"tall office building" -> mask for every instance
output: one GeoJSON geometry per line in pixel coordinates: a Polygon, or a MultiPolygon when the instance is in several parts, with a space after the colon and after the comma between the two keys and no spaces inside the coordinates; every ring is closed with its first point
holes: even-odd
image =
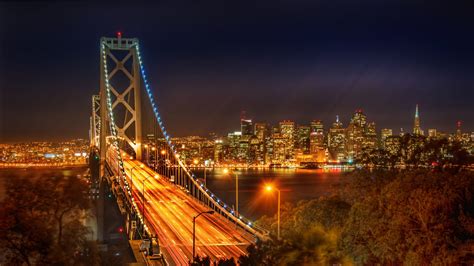
{"type": "Polygon", "coordinates": [[[222,161],[223,157],[223,140],[221,139],[217,139],[213,142],[215,142],[214,147],[214,162],[219,163],[222,161]]]}
{"type": "Polygon", "coordinates": [[[310,143],[310,152],[313,153],[318,149],[323,149],[325,148],[324,141],[324,126],[321,120],[313,120],[310,125],[311,130],[310,143]]]}
{"type": "Polygon", "coordinates": [[[418,103],[416,106],[414,122],[413,133],[415,135],[424,135],[424,133],[420,126],[419,105],[418,107],[418,103]]]}
{"type": "Polygon", "coordinates": [[[242,117],[241,120],[241,132],[243,136],[250,136],[254,135],[254,131],[252,121],[251,119],[246,119],[242,117]]]}
{"type": "Polygon", "coordinates": [[[254,133],[255,131],[255,136],[260,140],[258,141],[264,142],[266,138],[268,135],[268,125],[265,123],[255,123],[255,128],[254,133]]]}
{"type": "Polygon", "coordinates": [[[315,161],[318,162],[324,162],[326,159],[324,135],[324,127],[323,123],[319,120],[315,120],[311,122],[310,126],[311,130],[310,137],[310,154],[312,154],[315,161]]]}
{"type": "MultiPolygon", "coordinates": [[[[258,142],[258,153],[260,157],[261,155],[261,161],[258,162],[260,163],[265,163],[269,162],[267,155],[267,139],[271,138],[270,137],[268,124],[264,123],[255,123],[255,128],[254,133],[255,131],[255,137],[257,138],[258,142]]],[[[255,140],[252,140],[251,144],[255,144],[255,140]]]]}
{"type": "Polygon", "coordinates": [[[328,138],[328,147],[329,155],[332,160],[344,161],[346,158],[346,138],[345,129],[343,128],[343,124],[339,121],[339,116],[336,116],[336,121],[331,125],[333,126],[329,129],[328,138]]]}
{"type": "Polygon", "coordinates": [[[296,134],[296,149],[297,149],[304,154],[308,154],[310,150],[310,127],[308,126],[300,125],[297,127],[296,134]]]}
{"type": "Polygon", "coordinates": [[[233,160],[237,160],[239,156],[240,141],[242,137],[242,133],[237,131],[236,132],[230,133],[229,133],[227,137],[227,141],[229,149],[228,159],[233,160]]]}
{"type": "Polygon", "coordinates": [[[437,129],[428,129],[428,137],[433,139],[436,138],[437,138],[437,129]]]}
{"type": "Polygon", "coordinates": [[[346,130],[347,147],[347,155],[349,160],[353,159],[362,151],[365,135],[367,124],[367,120],[366,116],[361,109],[357,109],[353,116],[346,130]]]}
{"type": "Polygon", "coordinates": [[[385,128],[381,130],[381,139],[380,144],[381,148],[385,149],[386,147],[386,139],[389,137],[393,136],[393,133],[392,129],[389,129],[385,128]]]}
{"type": "Polygon", "coordinates": [[[311,132],[322,132],[324,131],[324,127],[322,121],[320,120],[313,120],[310,124],[311,132]]]}
{"type": "Polygon", "coordinates": [[[287,147],[288,139],[285,137],[280,133],[273,133],[271,138],[272,142],[271,147],[272,147],[271,162],[275,164],[281,164],[286,162],[287,160],[287,147]]]}
{"type": "Polygon", "coordinates": [[[368,122],[365,131],[365,135],[363,141],[363,148],[365,149],[369,149],[369,150],[377,148],[377,138],[376,127],[375,122],[368,122]]]}
{"type": "Polygon", "coordinates": [[[295,123],[292,121],[286,120],[279,123],[281,136],[285,139],[285,156],[288,160],[293,159],[294,155],[295,139],[295,123]]]}
{"type": "Polygon", "coordinates": [[[461,131],[462,122],[460,121],[459,120],[456,124],[456,140],[458,141],[462,141],[463,137],[462,136],[462,129],[461,131]]]}

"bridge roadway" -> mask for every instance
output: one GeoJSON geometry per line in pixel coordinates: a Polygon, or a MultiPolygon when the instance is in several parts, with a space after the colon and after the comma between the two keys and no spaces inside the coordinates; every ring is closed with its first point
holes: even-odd
{"type": "MultiPolygon", "coordinates": [[[[167,179],[160,176],[151,169],[145,166],[140,168],[141,161],[124,159],[127,176],[130,183],[130,169],[134,168],[132,177],[133,185],[132,189],[135,201],[142,213],[142,199],[143,183],[145,190],[145,213],[147,225],[157,233],[161,250],[167,261],[172,265],[187,265],[192,257],[192,218],[200,212],[211,210],[208,206],[204,205],[181,188],[171,183],[167,179]],[[147,177],[147,181],[142,183],[147,177]]],[[[245,250],[250,243],[255,242],[255,237],[234,224],[215,213],[211,215],[205,214],[196,219],[196,255],[203,256],[208,256],[213,260],[232,257],[236,259],[241,255],[245,254],[245,250]]]]}

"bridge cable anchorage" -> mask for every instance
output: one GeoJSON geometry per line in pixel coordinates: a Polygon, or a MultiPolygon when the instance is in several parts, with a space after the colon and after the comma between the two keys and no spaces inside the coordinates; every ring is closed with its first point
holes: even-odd
{"type": "MultiPolygon", "coordinates": [[[[264,229],[253,226],[251,222],[240,215],[238,215],[225,204],[221,205],[220,202],[222,202],[219,198],[210,192],[205,186],[191,171],[183,162],[180,158],[174,145],[163,124],[151,90],[151,87],[148,82],[141,56],[138,41],[135,41],[135,47],[139,63],[139,67],[148,97],[160,129],[165,139],[168,146],[172,152],[174,157],[187,176],[193,183],[197,189],[211,201],[215,207],[219,208],[227,217],[241,225],[241,227],[262,239],[268,238],[268,232],[264,229]]],[[[121,161],[120,152],[119,154],[120,159],[121,161]]]]}

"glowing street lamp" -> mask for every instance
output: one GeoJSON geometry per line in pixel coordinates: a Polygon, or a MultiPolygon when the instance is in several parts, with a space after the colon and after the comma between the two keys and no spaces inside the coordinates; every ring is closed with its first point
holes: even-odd
{"type": "Polygon", "coordinates": [[[198,217],[203,214],[212,214],[210,215],[214,214],[214,211],[212,210],[208,211],[205,211],[201,212],[197,215],[193,217],[193,257],[192,259],[193,263],[195,259],[195,222],[198,217]]]}
{"type": "Polygon", "coordinates": [[[146,143],[144,146],[146,153],[145,158],[146,156],[146,162],[148,166],[149,164],[149,155],[148,146],[146,143]]]}
{"type": "Polygon", "coordinates": [[[265,187],[265,191],[269,193],[272,193],[274,190],[277,191],[278,195],[278,201],[277,218],[277,238],[280,239],[280,190],[273,186],[269,184],[268,183],[265,187]]]}

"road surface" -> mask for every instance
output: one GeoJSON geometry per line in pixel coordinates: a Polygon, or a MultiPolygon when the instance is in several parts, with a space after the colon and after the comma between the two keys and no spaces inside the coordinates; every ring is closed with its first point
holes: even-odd
{"type": "MultiPolygon", "coordinates": [[[[151,169],[145,166],[141,168],[141,161],[125,159],[124,163],[127,174],[128,181],[133,183],[133,196],[141,212],[143,207],[143,188],[145,199],[145,215],[148,227],[158,235],[161,249],[168,263],[172,265],[187,265],[192,257],[192,221],[194,216],[201,212],[210,210],[210,208],[204,205],[191,196],[183,189],[169,182],[167,178],[160,176],[151,169]],[[133,167],[133,176],[130,175],[133,167]]],[[[207,214],[201,215],[196,221],[196,255],[202,256],[208,256],[213,260],[233,257],[237,260],[239,256],[244,254],[248,244],[255,242],[255,237],[233,224],[216,213],[212,215],[207,214]]]]}

